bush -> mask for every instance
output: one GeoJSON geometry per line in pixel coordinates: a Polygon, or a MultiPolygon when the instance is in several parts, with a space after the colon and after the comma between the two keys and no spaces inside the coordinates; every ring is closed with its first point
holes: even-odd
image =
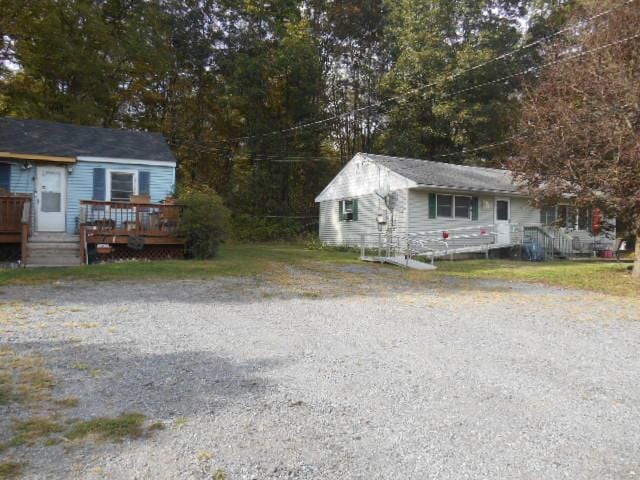
{"type": "Polygon", "coordinates": [[[281,240],[291,240],[296,238],[301,234],[302,230],[301,226],[294,219],[280,218],[261,218],[246,214],[233,215],[231,222],[232,226],[232,235],[234,239],[239,241],[258,242],[281,240]]]}
{"type": "Polygon", "coordinates": [[[228,228],[230,212],[223,204],[221,197],[210,189],[184,191],[179,198],[179,203],[185,207],[177,232],[186,239],[188,256],[199,259],[205,259],[214,258],[228,228]]]}

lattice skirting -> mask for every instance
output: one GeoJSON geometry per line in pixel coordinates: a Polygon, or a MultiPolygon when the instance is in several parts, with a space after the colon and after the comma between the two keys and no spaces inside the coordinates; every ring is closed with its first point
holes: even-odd
{"type": "Polygon", "coordinates": [[[16,262],[20,259],[21,255],[21,245],[18,243],[0,243],[0,262],[16,262]]]}
{"type": "Polygon", "coordinates": [[[184,258],[184,245],[145,245],[142,250],[131,249],[127,245],[121,244],[112,245],[113,250],[110,254],[94,256],[100,261],[113,261],[137,259],[142,260],[155,260],[178,259],[184,258]]]}

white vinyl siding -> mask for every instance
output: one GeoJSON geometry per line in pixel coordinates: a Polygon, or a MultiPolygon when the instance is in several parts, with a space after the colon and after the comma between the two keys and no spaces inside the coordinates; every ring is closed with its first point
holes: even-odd
{"type": "MultiPolygon", "coordinates": [[[[358,221],[345,222],[339,220],[339,200],[329,200],[320,202],[320,239],[328,245],[337,246],[355,246],[360,245],[361,235],[365,234],[367,244],[375,245],[379,234],[377,220],[377,214],[387,211],[384,202],[376,194],[369,194],[357,198],[358,204],[358,221]]],[[[394,210],[394,226],[393,235],[407,236],[407,190],[396,192],[397,198],[397,203],[394,210]]],[[[391,216],[387,212],[387,218],[391,221],[391,216]]]]}

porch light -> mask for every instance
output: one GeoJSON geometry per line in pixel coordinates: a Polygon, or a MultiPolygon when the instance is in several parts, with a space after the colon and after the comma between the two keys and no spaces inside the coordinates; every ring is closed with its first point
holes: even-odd
{"type": "Polygon", "coordinates": [[[70,175],[72,172],[73,174],[74,166],[70,164],[71,165],[67,165],[67,171],[70,175]]]}

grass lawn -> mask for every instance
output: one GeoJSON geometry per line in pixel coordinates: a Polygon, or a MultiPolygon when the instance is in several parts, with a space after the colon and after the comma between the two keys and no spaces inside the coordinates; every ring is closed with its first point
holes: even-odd
{"type": "Polygon", "coordinates": [[[465,260],[452,262],[446,261],[437,262],[438,268],[435,273],[442,275],[472,279],[499,279],[539,283],[598,291],[618,295],[640,295],[640,285],[632,282],[628,268],[631,264],[624,264],[594,261],[552,261],[539,263],[502,260],[465,260]]]}
{"type": "MultiPolygon", "coordinates": [[[[130,262],[63,268],[35,269],[16,269],[0,271],[0,285],[31,284],[64,280],[106,281],[111,280],[169,280],[190,278],[203,279],[224,276],[249,276],[261,274],[287,265],[300,266],[335,264],[352,264],[359,263],[357,251],[346,252],[328,249],[320,250],[309,250],[302,245],[282,244],[230,244],[222,247],[218,258],[210,261],[176,261],[130,262]]],[[[419,281],[425,278],[448,276],[469,279],[500,279],[529,282],[533,282],[605,292],[618,295],[640,295],[640,286],[631,282],[627,264],[621,264],[590,261],[560,261],[537,263],[482,259],[457,261],[441,260],[437,262],[438,268],[435,272],[421,272],[411,271],[407,278],[419,281]]]]}
{"type": "Polygon", "coordinates": [[[186,261],[180,260],[145,262],[126,262],[96,265],[60,268],[44,268],[0,270],[0,285],[32,284],[62,280],[80,280],[97,281],[120,280],[168,280],[190,278],[209,278],[223,276],[245,276],[256,275],[270,270],[279,265],[293,265],[314,262],[333,263],[358,263],[357,253],[331,250],[310,250],[301,245],[283,244],[233,244],[222,246],[218,258],[207,261],[186,261]]]}

